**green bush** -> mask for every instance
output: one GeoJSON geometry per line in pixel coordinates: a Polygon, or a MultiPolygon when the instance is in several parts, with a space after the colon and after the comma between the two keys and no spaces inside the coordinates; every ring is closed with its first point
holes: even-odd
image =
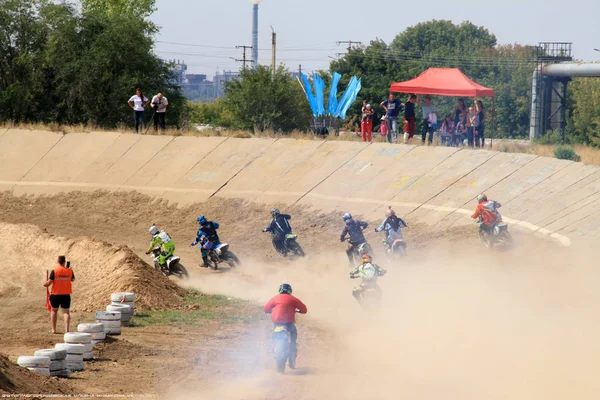
{"type": "Polygon", "coordinates": [[[581,160],[580,156],[577,154],[573,148],[565,146],[560,146],[555,150],[554,154],[557,159],[569,160],[573,161],[578,162],[581,160]]]}

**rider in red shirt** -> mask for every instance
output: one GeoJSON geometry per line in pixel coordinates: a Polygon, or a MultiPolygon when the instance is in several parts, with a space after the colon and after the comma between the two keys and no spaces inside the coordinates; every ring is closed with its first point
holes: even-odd
{"type": "Polygon", "coordinates": [[[282,284],[279,288],[279,294],[271,299],[264,307],[265,314],[271,314],[271,318],[275,326],[284,325],[290,334],[290,368],[294,368],[297,354],[297,348],[296,344],[297,338],[297,330],[295,326],[295,319],[296,309],[300,313],[307,314],[307,307],[297,298],[292,295],[292,287],[288,284],[282,284]]]}
{"type": "Polygon", "coordinates": [[[501,207],[501,204],[497,202],[492,200],[488,201],[486,194],[482,194],[477,197],[479,203],[472,217],[474,219],[481,217],[483,221],[483,226],[479,227],[491,228],[498,222],[502,220],[501,214],[497,211],[497,208],[501,207]]]}

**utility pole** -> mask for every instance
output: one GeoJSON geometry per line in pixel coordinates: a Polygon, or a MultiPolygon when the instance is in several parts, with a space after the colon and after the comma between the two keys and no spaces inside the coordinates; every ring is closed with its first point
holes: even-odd
{"type": "Polygon", "coordinates": [[[275,78],[276,74],[276,68],[277,70],[276,63],[276,34],[272,26],[271,25],[272,33],[272,70],[273,78],[275,78]]]}
{"type": "Polygon", "coordinates": [[[300,63],[299,68],[299,77],[301,77],[302,73],[302,67],[300,63]]]}
{"type": "Polygon", "coordinates": [[[337,41],[336,43],[337,45],[344,44],[348,44],[347,50],[349,51],[353,48],[352,47],[353,44],[362,45],[362,42],[358,41],[354,41],[350,40],[348,41],[337,41]]]}
{"type": "Polygon", "coordinates": [[[242,62],[243,64],[243,70],[245,71],[247,62],[253,62],[253,60],[248,60],[246,56],[246,51],[249,49],[253,49],[253,47],[252,46],[248,46],[242,45],[244,46],[236,46],[237,49],[241,48],[243,51],[243,56],[242,60],[237,59],[233,59],[237,62],[242,62]]]}

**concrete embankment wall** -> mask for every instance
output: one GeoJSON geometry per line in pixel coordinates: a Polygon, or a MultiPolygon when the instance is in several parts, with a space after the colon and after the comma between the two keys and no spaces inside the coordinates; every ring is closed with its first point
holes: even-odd
{"type": "Polygon", "coordinates": [[[101,132],[62,134],[43,131],[0,129],[0,190],[11,190],[15,195],[56,193],[77,190],[137,191],[184,205],[204,201],[213,196],[242,199],[262,203],[279,202],[311,206],[319,210],[349,212],[370,219],[380,219],[389,204],[409,220],[439,226],[440,230],[472,223],[469,217],[476,205],[475,198],[481,191],[503,203],[502,213],[513,229],[524,229],[554,238],[565,244],[583,235],[590,237],[600,237],[600,167],[532,155],[440,147],[426,147],[410,145],[368,144],[356,142],[280,139],[244,139],[217,137],[181,137],[141,135],[101,132]]]}

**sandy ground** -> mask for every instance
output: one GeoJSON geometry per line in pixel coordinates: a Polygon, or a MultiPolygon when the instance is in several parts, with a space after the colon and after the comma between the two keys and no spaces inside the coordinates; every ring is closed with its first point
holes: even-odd
{"type": "MultiPolygon", "coordinates": [[[[377,260],[390,272],[379,281],[385,297],[381,311],[368,315],[356,305],[350,294],[354,282],[346,277],[349,269],[338,236],[342,226],[339,215],[320,215],[305,209],[292,208],[294,228],[309,256],[302,260],[280,260],[272,250],[268,237],[259,231],[268,222],[270,205],[260,206],[220,200],[183,209],[172,208],[137,194],[78,193],[67,196],[29,199],[0,195],[3,223],[36,225],[50,233],[81,241],[100,240],[116,247],[126,245],[141,256],[148,241],[147,227],[153,222],[165,227],[174,238],[183,261],[194,275],[190,285],[207,292],[230,295],[264,303],[283,281],[289,282],[309,307],[309,315],[299,317],[300,347],[299,369],[283,376],[276,374],[268,354],[269,322],[267,318],[250,324],[226,325],[212,324],[183,330],[172,327],[125,328],[122,336],[104,345],[99,361],[89,364],[87,370],[60,384],[68,393],[112,394],[156,394],[163,399],[400,399],[507,399],[596,399],[600,393],[600,381],[594,376],[600,365],[599,324],[600,298],[595,247],[585,246],[564,249],[528,236],[516,236],[517,247],[509,253],[485,251],[476,239],[474,230],[464,229],[439,235],[416,226],[406,232],[410,256],[400,265],[377,260]],[[200,259],[198,251],[187,246],[196,230],[195,218],[202,213],[222,223],[222,238],[230,242],[245,264],[238,270],[213,273],[196,266],[200,259]]],[[[57,341],[47,333],[47,314],[37,296],[19,290],[0,291],[3,306],[0,310],[4,328],[0,341],[2,352],[13,358],[57,341]]],[[[33,259],[40,260],[43,249],[29,246],[4,260],[10,265],[25,250],[35,254],[33,259]]],[[[379,251],[380,239],[370,232],[370,243],[379,251]]],[[[75,314],[75,321],[90,318],[83,309],[75,314]]],[[[34,279],[25,272],[22,283],[34,279]]]]}

